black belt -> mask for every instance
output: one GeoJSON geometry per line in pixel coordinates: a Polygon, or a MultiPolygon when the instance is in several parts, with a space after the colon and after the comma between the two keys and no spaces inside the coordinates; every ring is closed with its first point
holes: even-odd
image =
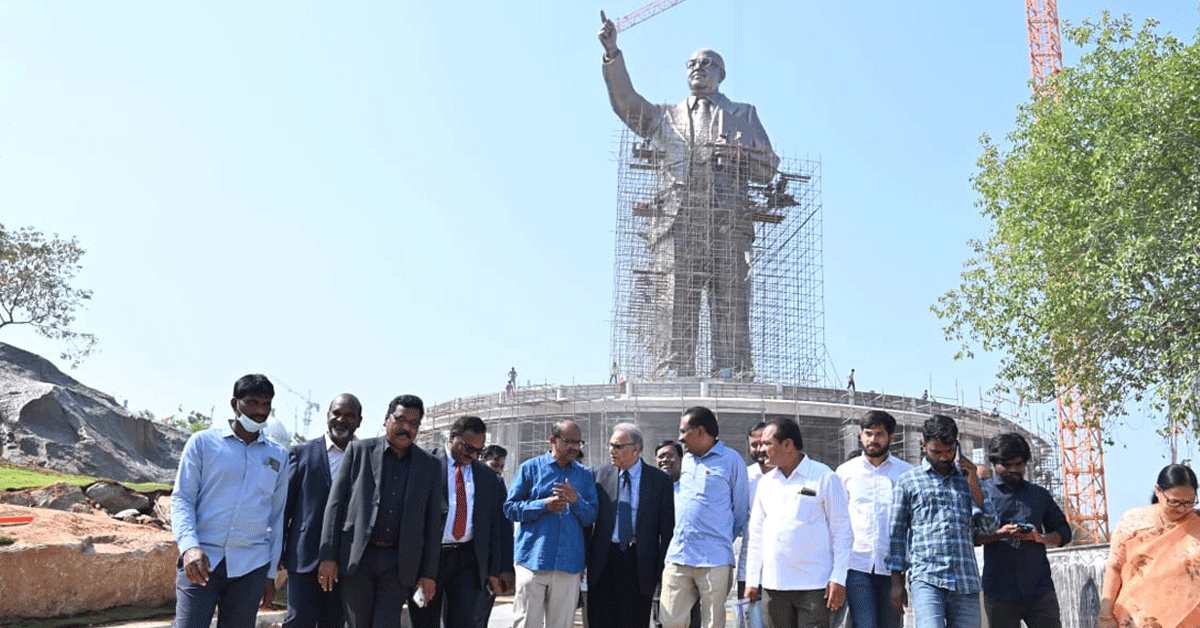
{"type": "Polygon", "coordinates": [[[465,549],[469,547],[473,547],[473,539],[467,541],[455,543],[441,543],[441,550],[444,552],[455,551],[461,549],[465,549]]]}
{"type": "Polygon", "coordinates": [[[618,542],[612,542],[611,545],[620,552],[624,552],[632,550],[635,547],[636,541],[632,539],[628,545],[624,545],[618,542]]]}
{"type": "Polygon", "coordinates": [[[374,547],[381,548],[390,548],[395,546],[396,544],[395,542],[385,541],[370,541],[370,545],[374,547]]]}

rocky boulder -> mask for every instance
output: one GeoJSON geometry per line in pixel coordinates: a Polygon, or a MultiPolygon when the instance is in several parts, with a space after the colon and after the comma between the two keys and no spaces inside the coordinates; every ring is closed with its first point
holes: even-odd
{"type": "Polygon", "coordinates": [[[67,511],[82,512],[91,512],[91,507],[81,488],[76,485],[60,482],[48,486],[22,490],[0,493],[0,503],[4,503],[34,508],[43,508],[67,511]]]}
{"type": "Polygon", "coordinates": [[[131,482],[173,482],[180,456],[188,434],[182,430],[133,416],[110,396],[81,384],[40,356],[0,342],[0,457],[17,463],[38,465],[61,472],[131,482]]]}
{"type": "Polygon", "coordinates": [[[55,617],[120,606],[162,606],[174,600],[175,565],[178,553],[171,534],[148,526],[123,523],[104,516],[0,504],[0,517],[33,516],[33,522],[0,527],[0,533],[15,539],[13,544],[0,546],[0,563],[3,567],[4,596],[0,596],[0,618],[31,617],[55,617]]]}

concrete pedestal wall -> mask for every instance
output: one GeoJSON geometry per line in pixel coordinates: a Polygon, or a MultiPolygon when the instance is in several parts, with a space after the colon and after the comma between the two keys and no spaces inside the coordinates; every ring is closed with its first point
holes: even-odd
{"type": "MultiPolygon", "coordinates": [[[[564,418],[573,418],[580,424],[586,444],[584,463],[590,466],[608,462],[607,442],[613,426],[622,421],[632,421],[642,429],[646,445],[642,458],[652,464],[654,446],[667,439],[677,439],[680,416],[685,408],[697,405],[707,406],[717,414],[721,440],[747,457],[746,431],[756,423],[776,416],[791,417],[799,422],[808,455],[834,468],[859,447],[857,422],[868,409],[884,409],[898,420],[897,437],[892,452],[911,463],[918,464],[921,454],[921,425],[933,413],[947,414],[959,422],[961,447],[969,454],[979,454],[989,437],[1005,431],[1018,431],[1030,438],[1034,447],[1049,451],[1046,443],[1015,423],[981,410],[907,397],[846,390],[713,380],[688,380],[672,382],[632,382],[620,387],[608,384],[537,387],[459,398],[429,407],[419,443],[431,447],[444,442],[453,421],[466,413],[482,417],[488,426],[488,444],[498,443],[510,451],[505,479],[509,479],[522,461],[547,451],[552,424],[564,418]]],[[[1037,469],[1041,461],[1036,454],[1028,475],[1039,482],[1037,469]]]]}

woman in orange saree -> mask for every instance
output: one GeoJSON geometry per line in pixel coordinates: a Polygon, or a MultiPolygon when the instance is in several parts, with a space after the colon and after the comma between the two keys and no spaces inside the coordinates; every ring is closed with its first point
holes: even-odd
{"type": "Polygon", "coordinates": [[[1160,472],[1150,505],[1128,511],[1121,519],[1110,541],[1110,553],[1105,572],[1098,628],[1200,628],[1200,516],[1195,510],[1198,478],[1188,466],[1173,464],[1166,467],[1160,472]]]}

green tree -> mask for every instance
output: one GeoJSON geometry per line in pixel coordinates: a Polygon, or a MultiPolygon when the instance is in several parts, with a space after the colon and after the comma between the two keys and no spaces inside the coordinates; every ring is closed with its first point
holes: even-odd
{"type": "Polygon", "coordinates": [[[1084,395],[1088,411],[1110,417],[1122,415],[1126,402],[1146,400],[1166,411],[1172,427],[1195,419],[1200,362],[1200,71],[1200,46],[1157,34],[1154,20],[1136,30],[1128,17],[1114,18],[1105,12],[1098,20],[1067,28],[1066,37],[1085,52],[1077,66],[1067,68],[1051,80],[1047,97],[1035,97],[1019,108],[1014,128],[1003,147],[985,136],[973,184],[982,214],[992,222],[986,241],[971,240],[974,253],[965,265],[960,286],[945,293],[931,309],[944,320],[946,338],[960,345],[959,357],[970,356],[976,348],[1000,353],[1000,389],[1021,391],[1030,401],[1050,401],[1065,382],[1084,395]]]}
{"type": "Polygon", "coordinates": [[[63,239],[56,235],[49,237],[27,226],[11,232],[0,223],[0,329],[10,325],[31,325],[44,337],[65,342],[67,347],[60,356],[75,366],[91,352],[97,342],[95,336],[71,329],[76,313],[91,296],[91,291],[77,288],[71,285],[82,266],[78,263],[85,251],[75,238],[63,239]]]}
{"type": "MultiPolygon", "coordinates": [[[[199,432],[212,426],[212,418],[211,416],[195,410],[189,411],[186,415],[182,415],[182,407],[178,408],[179,414],[165,417],[162,419],[163,423],[176,427],[187,430],[192,433],[199,432]]],[[[149,414],[149,410],[144,412],[149,414]]]]}

